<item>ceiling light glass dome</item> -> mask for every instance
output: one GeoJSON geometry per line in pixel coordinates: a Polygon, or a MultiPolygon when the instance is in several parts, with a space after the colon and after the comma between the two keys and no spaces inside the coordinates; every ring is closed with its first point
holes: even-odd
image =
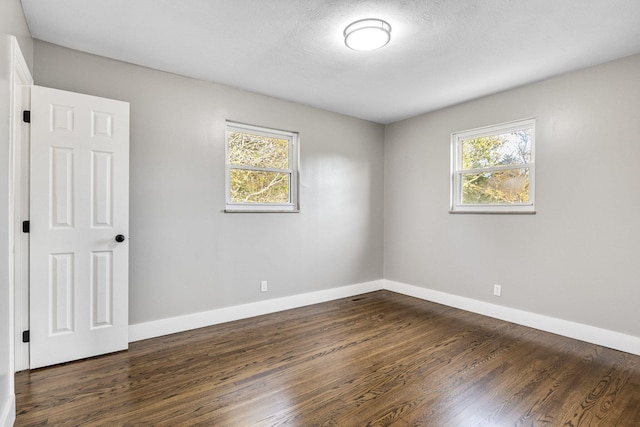
{"type": "Polygon", "coordinates": [[[344,31],[345,45],[353,50],[362,51],[368,51],[377,49],[382,47],[389,43],[391,28],[390,24],[380,19],[370,18],[356,21],[347,26],[344,31]]]}

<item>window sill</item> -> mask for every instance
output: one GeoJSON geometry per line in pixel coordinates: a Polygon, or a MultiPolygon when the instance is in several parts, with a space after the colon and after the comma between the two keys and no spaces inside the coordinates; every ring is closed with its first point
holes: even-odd
{"type": "Polygon", "coordinates": [[[485,210],[487,211],[479,210],[474,210],[458,211],[450,210],[449,213],[452,214],[480,214],[485,215],[489,214],[502,215],[535,215],[537,211],[499,211],[485,210]]]}
{"type": "Polygon", "coordinates": [[[221,212],[226,213],[298,213],[302,212],[299,209],[295,210],[267,210],[247,209],[225,209],[221,212]]]}

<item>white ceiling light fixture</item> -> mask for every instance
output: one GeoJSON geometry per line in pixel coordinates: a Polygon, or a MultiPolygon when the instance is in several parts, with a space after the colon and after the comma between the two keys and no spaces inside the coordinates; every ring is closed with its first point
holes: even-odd
{"type": "Polygon", "coordinates": [[[370,18],[356,21],[347,26],[344,31],[345,45],[353,50],[362,51],[369,51],[381,48],[390,42],[391,25],[382,19],[370,18]]]}

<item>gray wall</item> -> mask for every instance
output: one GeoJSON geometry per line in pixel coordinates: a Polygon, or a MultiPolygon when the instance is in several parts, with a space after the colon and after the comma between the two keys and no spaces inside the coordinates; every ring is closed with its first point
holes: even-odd
{"type": "Polygon", "coordinates": [[[636,220],[640,185],[635,164],[640,152],[635,136],[640,130],[640,55],[495,95],[383,127],[379,125],[223,86],[180,77],[78,52],[35,41],[35,78],[37,84],[131,101],[131,323],[135,323],[382,278],[382,229],[384,233],[384,278],[639,336],[640,324],[634,305],[640,295],[640,266],[636,246],[640,233],[636,220]],[[450,136],[451,132],[528,117],[537,118],[537,215],[454,215],[448,213],[450,136]],[[223,214],[224,118],[301,132],[302,148],[301,214],[223,214]],[[497,298],[491,294],[494,282],[503,285],[503,297],[497,298]],[[270,292],[259,294],[259,280],[269,280],[270,292]],[[384,225],[381,209],[383,202],[383,148],[384,152],[384,225]]]}
{"type": "Polygon", "coordinates": [[[640,55],[628,58],[523,87],[390,125],[385,128],[385,238],[384,275],[387,279],[630,334],[640,337],[640,249],[639,211],[640,207],[640,55]],[[536,117],[536,215],[507,215],[449,214],[450,136],[452,132],[529,117],[536,117]],[[493,283],[503,285],[503,297],[492,296],[493,283]]]}
{"type": "Polygon", "coordinates": [[[131,103],[130,324],[375,280],[382,279],[384,128],[380,125],[220,85],[203,82],[91,55],[36,41],[34,80],[39,85],[127,101],[131,103]],[[301,145],[301,214],[224,214],[224,119],[300,132],[301,145]],[[269,280],[269,293],[260,293],[260,280],[269,280]]]}
{"type": "Polygon", "coordinates": [[[9,224],[8,211],[9,184],[8,179],[9,160],[10,100],[10,68],[11,62],[10,35],[16,36],[28,65],[31,66],[33,61],[33,44],[26,23],[19,0],[2,0],[0,4],[0,172],[0,246],[0,417],[13,392],[12,383],[13,371],[12,364],[13,356],[10,352],[13,339],[12,320],[10,316],[10,308],[13,303],[11,296],[9,273],[9,243],[8,228],[9,224]]]}

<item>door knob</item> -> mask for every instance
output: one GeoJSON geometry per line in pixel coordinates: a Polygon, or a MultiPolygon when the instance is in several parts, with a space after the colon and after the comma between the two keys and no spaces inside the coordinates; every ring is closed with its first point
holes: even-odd
{"type": "Polygon", "coordinates": [[[125,241],[125,236],[121,234],[119,234],[115,236],[115,241],[120,243],[124,241],[125,241]]]}

